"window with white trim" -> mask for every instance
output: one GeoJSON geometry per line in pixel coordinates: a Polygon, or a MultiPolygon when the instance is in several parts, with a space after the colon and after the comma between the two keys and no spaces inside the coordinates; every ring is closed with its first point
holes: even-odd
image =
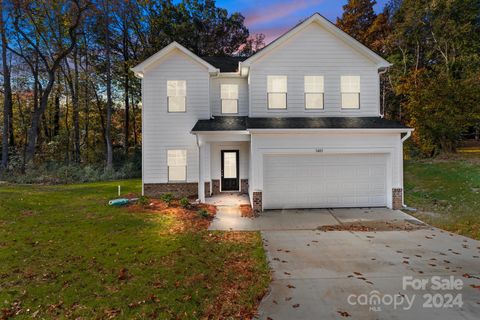
{"type": "Polygon", "coordinates": [[[305,109],[309,110],[312,109],[324,109],[324,76],[304,76],[305,105],[305,109]]]}
{"type": "Polygon", "coordinates": [[[267,76],[267,89],[268,109],[287,109],[287,76],[267,76]]]}
{"type": "Polygon", "coordinates": [[[187,150],[177,149],[179,150],[168,150],[167,153],[168,177],[168,182],[182,182],[186,181],[187,175],[187,150]]]}
{"type": "Polygon", "coordinates": [[[186,80],[167,80],[167,108],[168,112],[173,112],[171,113],[180,112],[186,112],[186,80]]]}
{"type": "Polygon", "coordinates": [[[222,114],[237,114],[238,112],[238,85],[234,84],[221,84],[221,110],[222,114]]]}
{"type": "Polygon", "coordinates": [[[341,84],[342,106],[343,109],[360,109],[360,76],[341,76],[341,84]]]}

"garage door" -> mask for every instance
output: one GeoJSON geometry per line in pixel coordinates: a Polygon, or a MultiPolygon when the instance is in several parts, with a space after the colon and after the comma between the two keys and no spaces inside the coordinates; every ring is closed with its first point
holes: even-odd
{"type": "Polygon", "coordinates": [[[366,207],[386,206],[387,198],[387,190],[386,186],[387,176],[386,172],[387,154],[364,154],[316,155],[265,155],[264,160],[264,181],[263,200],[265,209],[298,208],[366,207]]]}

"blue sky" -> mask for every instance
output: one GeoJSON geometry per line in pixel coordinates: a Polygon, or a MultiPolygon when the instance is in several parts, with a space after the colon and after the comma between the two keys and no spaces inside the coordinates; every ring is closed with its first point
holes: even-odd
{"type": "MultiPolygon", "coordinates": [[[[334,23],[337,17],[342,14],[342,7],[348,0],[255,0],[217,0],[217,6],[228,9],[229,13],[237,11],[241,12],[246,18],[246,24],[252,34],[257,33],[264,33],[266,36],[266,43],[270,42],[303,19],[309,16],[315,12],[318,12],[334,23]]],[[[387,0],[377,0],[376,11],[381,12],[387,0]]]]}

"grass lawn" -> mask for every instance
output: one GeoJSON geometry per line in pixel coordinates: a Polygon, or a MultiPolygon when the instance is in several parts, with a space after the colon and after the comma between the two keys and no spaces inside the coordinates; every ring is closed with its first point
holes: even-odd
{"type": "Polygon", "coordinates": [[[480,157],[476,155],[466,155],[447,160],[405,161],[405,201],[408,206],[417,208],[418,212],[412,214],[432,225],[476,239],[480,240],[480,157]]]}
{"type": "MultiPolygon", "coordinates": [[[[124,193],[140,193],[140,180],[52,186],[0,185],[0,318],[78,318],[82,319],[103,318],[135,319],[154,318],[166,319],[219,318],[250,318],[271,280],[259,233],[210,232],[202,228],[194,228],[173,213],[178,209],[150,210],[107,207],[106,201],[116,197],[117,185],[121,184],[124,193]]],[[[190,220],[203,219],[193,212],[190,220]]]]}

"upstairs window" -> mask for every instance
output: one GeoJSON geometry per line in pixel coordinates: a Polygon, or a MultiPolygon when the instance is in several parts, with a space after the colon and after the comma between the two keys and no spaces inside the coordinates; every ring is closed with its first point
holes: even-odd
{"type": "Polygon", "coordinates": [[[267,89],[268,109],[287,109],[287,76],[267,76],[267,89]]]}
{"type": "Polygon", "coordinates": [[[168,150],[167,153],[168,177],[168,182],[185,182],[187,175],[187,150],[168,150]]]}
{"type": "Polygon", "coordinates": [[[168,112],[176,113],[179,112],[186,112],[186,80],[168,80],[167,83],[167,108],[168,112]]]}
{"type": "Polygon", "coordinates": [[[305,109],[309,110],[312,109],[324,109],[324,76],[305,76],[304,79],[305,103],[305,109]]]}
{"type": "Polygon", "coordinates": [[[238,112],[238,85],[234,84],[222,84],[221,87],[221,110],[222,114],[237,114],[238,112]]]}
{"type": "Polygon", "coordinates": [[[341,84],[342,106],[343,109],[360,109],[360,76],[341,76],[341,84]]]}

